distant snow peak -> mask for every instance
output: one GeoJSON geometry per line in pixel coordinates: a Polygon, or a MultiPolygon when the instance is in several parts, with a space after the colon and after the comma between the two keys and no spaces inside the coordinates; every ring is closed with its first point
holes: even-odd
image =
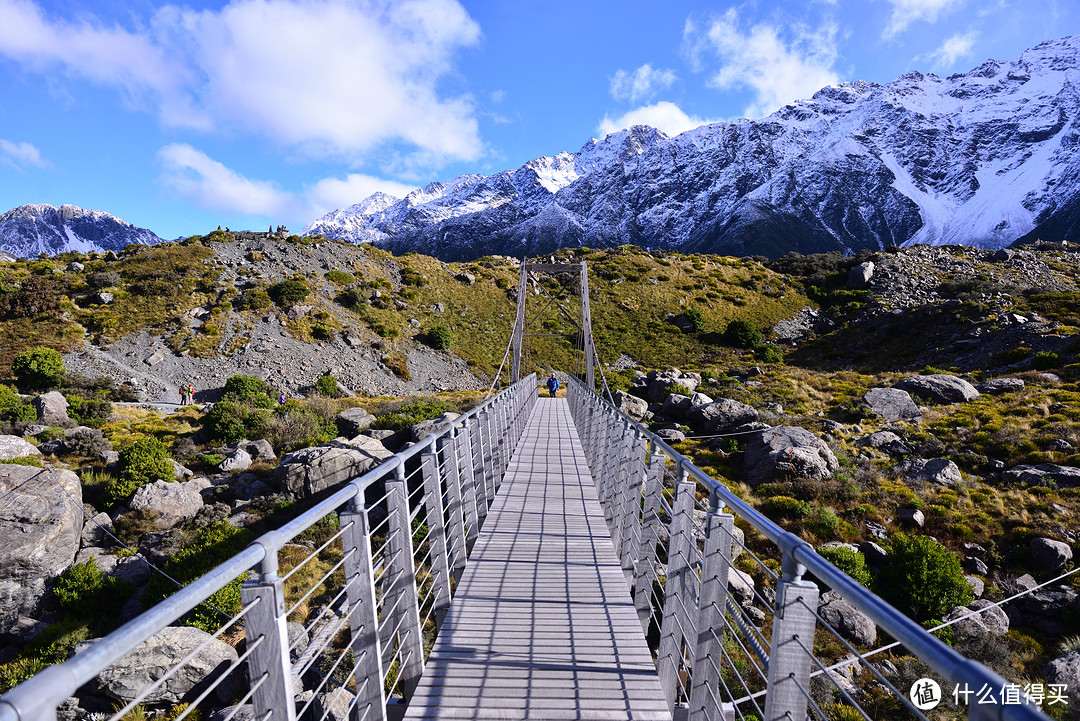
{"type": "Polygon", "coordinates": [[[137,227],[104,211],[90,210],[67,204],[57,207],[46,204],[26,204],[0,215],[0,250],[17,257],[35,257],[40,254],[53,255],[65,252],[118,251],[131,244],[153,245],[163,240],[150,230],[137,227]]]}
{"type": "Polygon", "coordinates": [[[964,244],[996,249],[1020,239],[1080,240],[1080,99],[1080,36],[1044,42],[1011,61],[988,60],[969,72],[944,78],[914,70],[887,84],[853,81],[829,86],[762,119],[707,124],[673,137],[640,124],[584,143],[577,152],[537,158],[518,168],[488,176],[468,175],[423,187],[400,200],[381,198],[326,215],[311,225],[330,237],[378,244],[395,252],[420,251],[451,260],[500,253],[544,253],[565,245],[603,247],[629,243],[688,252],[779,255],[787,252],[852,251],[915,243],[964,244]]]}

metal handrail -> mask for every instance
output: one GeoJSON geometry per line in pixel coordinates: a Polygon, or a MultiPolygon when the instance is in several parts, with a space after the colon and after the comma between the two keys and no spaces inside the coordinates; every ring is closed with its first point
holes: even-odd
{"type": "MultiPolygon", "coordinates": [[[[950,683],[981,686],[985,684],[999,693],[1009,683],[989,668],[962,655],[850,577],[817,553],[807,541],[782,528],[734,494],[722,483],[697,468],[690,459],[651,432],[647,426],[620,411],[574,377],[570,377],[569,390],[581,395],[581,402],[592,405],[599,413],[607,414],[618,424],[648,438],[653,453],[659,451],[676,464],[677,474],[692,478],[708,491],[710,500],[709,514],[718,514],[727,506],[781,550],[784,581],[807,584],[802,579],[807,572],[813,573],[917,656],[950,683]]],[[[974,704],[969,707],[969,718],[990,719],[997,721],[1046,721],[1047,717],[1030,704],[974,704]]]]}

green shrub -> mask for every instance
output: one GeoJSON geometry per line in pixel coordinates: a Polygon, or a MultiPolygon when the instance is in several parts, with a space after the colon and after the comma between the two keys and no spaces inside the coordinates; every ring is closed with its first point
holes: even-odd
{"type": "Polygon", "coordinates": [[[812,508],[810,514],[803,520],[803,527],[819,538],[831,538],[835,537],[841,525],[841,521],[832,509],[815,504],[812,508]]]}
{"type": "Polygon", "coordinates": [[[736,319],[730,321],[725,331],[724,336],[727,342],[736,347],[747,349],[752,349],[762,345],[763,341],[762,335],[759,329],[748,320],[744,319],[736,319]]]}
{"type": "Polygon", "coordinates": [[[325,275],[326,279],[335,284],[342,286],[347,285],[355,281],[355,279],[353,275],[347,272],[336,269],[328,271],[325,275]]]}
{"type": "Polygon", "coordinates": [[[304,300],[309,296],[310,291],[302,279],[291,279],[271,285],[267,290],[269,297],[278,305],[282,307],[286,307],[298,304],[304,300]]]}
{"type": "Polygon", "coordinates": [[[434,326],[428,330],[427,335],[428,344],[433,348],[440,350],[446,350],[450,348],[452,343],[452,336],[450,328],[445,325],[440,324],[434,326]]]}
{"type": "Polygon", "coordinates": [[[115,619],[127,598],[131,596],[135,589],[133,583],[114,577],[105,576],[98,568],[93,558],[83,563],[74,565],[57,580],[53,589],[53,595],[61,606],[74,617],[101,625],[102,619],[115,619]]]}
{"type": "Polygon", "coordinates": [[[154,436],[148,436],[139,439],[122,449],[119,453],[119,461],[118,466],[121,477],[138,485],[142,485],[160,479],[171,481],[175,476],[174,468],[167,456],[168,452],[164,444],[154,436]]]}
{"type": "Polygon", "coordinates": [[[701,311],[695,308],[688,308],[684,314],[691,324],[692,331],[696,333],[703,333],[706,329],[706,322],[704,316],[701,311]]]}
{"type": "Polygon", "coordinates": [[[54,387],[59,385],[64,372],[63,360],[61,354],[54,349],[43,347],[35,347],[21,352],[14,357],[12,365],[12,372],[19,381],[31,388],[41,388],[54,387]]]}
{"type": "Polygon", "coordinates": [[[788,496],[775,496],[765,500],[760,507],[762,512],[771,517],[779,518],[796,519],[804,517],[810,514],[811,508],[809,502],[798,500],[788,496]]]}
{"type": "Polygon", "coordinates": [[[232,396],[217,402],[203,420],[204,428],[212,441],[230,443],[243,439],[256,439],[263,438],[264,429],[270,415],[268,408],[271,404],[268,396],[264,393],[260,393],[247,399],[242,399],[232,396]]]}
{"type": "Polygon", "coordinates": [[[312,337],[318,340],[328,340],[331,336],[331,329],[326,325],[321,323],[317,323],[312,326],[311,331],[312,337]]]}
{"type": "Polygon", "coordinates": [[[393,430],[398,431],[406,429],[425,420],[435,418],[446,412],[456,410],[449,403],[432,398],[414,400],[404,404],[395,411],[378,415],[372,425],[376,428],[393,430]]]}
{"type": "Polygon", "coordinates": [[[264,381],[258,377],[240,374],[231,376],[226,382],[222,392],[222,398],[249,400],[253,399],[259,394],[265,394],[268,399],[274,390],[264,381]]]}
{"type": "Polygon", "coordinates": [[[43,467],[43,464],[38,456],[23,456],[21,457],[6,459],[2,463],[34,467],[43,467]]]}
{"type": "Polygon", "coordinates": [[[236,305],[237,310],[262,310],[270,307],[274,303],[266,290],[259,288],[246,290],[237,300],[236,305]]]}
{"type": "MultiPolygon", "coordinates": [[[[164,572],[183,585],[189,584],[243,549],[249,541],[250,532],[223,522],[203,528],[191,542],[185,545],[164,564],[164,572]]],[[[229,616],[237,615],[241,607],[240,586],[244,577],[240,576],[212,595],[202,604],[189,613],[182,622],[211,633],[217,631],[229,616]]],[[[148,608],[170,596],[178,589],[171,581],[159,574],[154,574],[147,586],[141,601],[144,608],[148,608]]]]}
{"type": "Polygon", "coordinates": [[[408,268],[404,268],[402,274],[402,282],[406,285],[416,287],[422,287],[426,285],[426,279],[422,274],[414,270],[408,268]]]}
{"type": "Polygon", "coordinates": [[[973,593],[964,576],[959,560],[945,547],[926,536],[908,536],[898,533],[892,541],[889,563],[882,571],[879,590],[888,601],[918,621],[942,617],[957,605],[964,605],[972,599],[973,593]]]}
{"type": "Polygon", "coordinates": [[[411,378],[407,363],[407,355],[399,351],[391,351],[382,358],[382,362],[396,375],[403,380],[407,381],[411,378]]]}
{"type": "Polygon", "coordinates": [[[32,421],[37,419],[36,409],[31,405],[24,402],[14,389],[6,385],[0,384],[0,419],[11,421],[32,421]]]}
{"type": "Polygon", "coordinates": [[[338,397],[338,387],[336,379],[330,375],[323,375],[315,382],[315,390],[321,395],[328,397],[338,397]]]}
{"type": "Polygon", "coordinates": [[[782,350],[776,344],[764,344],[754,350],[754,355],[757,360],[766,363],[782,363],[784,359],[782,350]]]}
{"type": "Polygon", "coordinates": [[[1037,370],[1050,370],[1060,368],[1063,362],[1059,353],[1052,351],[1040,351],[1035,353],[1031,360],[1031,367],[1037,370]]]}
{"type": "Polygon", "coordinates": [[[109,420],[113,412],[112,403],[107,400],[90,398],[75,394],[64,394],[68,404],[68,415],[81,425],[91,427],[99,427],[109,420]]]}
{"type": "Polygon", "coordinates": [[[864,555],[860,552],[847,547],[827,547],[817,550],[821,556],[866,588],[871,588],[873,578],[866,564],[864,555]]]}

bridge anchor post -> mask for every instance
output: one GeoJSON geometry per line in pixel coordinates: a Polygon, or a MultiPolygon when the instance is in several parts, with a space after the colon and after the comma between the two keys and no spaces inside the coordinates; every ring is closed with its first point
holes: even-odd
{"type": "Polygon", "coordinates": [[[764,721],[779,721],[783,719],[804,719],[807,715],[807,700],[810,688],[811,658],[817,619],[815,615],[820,594],[817,585],[802,578],[805,568],[791,560],[791,550],[785,548],[783,562],[783,578],[777,583],[774,613],[771,652],[769,661],[764,721]]]}

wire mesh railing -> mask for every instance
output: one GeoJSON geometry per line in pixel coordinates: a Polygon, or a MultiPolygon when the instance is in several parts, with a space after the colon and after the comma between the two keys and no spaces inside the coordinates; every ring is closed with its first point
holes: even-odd
{"type": "Polygon", "coordinates": [[[407,703],[416,687],[472,545],[537,398],[535,376],[529,376],[358,478],[354,478],[279,529],[263,534],[240,553],[64,663],[49,667],[0,697],[0,721],[55,721],[58,708],[91,688],[93,698],[111,697],[116,702],[93,717],[114,721],[165,714],[171,719],[193,718],[278,720],[348,718],[386,720],[388,705],[407,703]],[[183,625],[191,610],[223,593],[237,601],[233,616],[223,611],[220,624],[206,629],[205,613],[199,628],[183,625]]]}
{"type": "Polygon", "coordinates": [[[933,673],[955,687],[988,689],[981,701],[956,710],[971,719],[1010,721],[1046,719],[1032,699],[1009,692],[1016,687],[987,667],[966,658],[825,560],[806,541],[778,526],[641,425],[628,418],[579,381],[571,377],[567,397],[622,568],[626,574],[643,629],[656,655],[657,670],[668,707],[690,719],[733,719],[763,721],[815,719],[840,720],[895,718],[939,719],[941,710],[929,711],[948,694],[932,679],[905,680],[887,659],[867,655],[877,639],[892,639],[933,673]],[[841,627],[850,608],[866,620],[859,629],[841,627]],[[843,615],[834,614],[837,604],[848,604],[843,615]],[[824,592],[809,576],[827,587],[824,592]]]}

